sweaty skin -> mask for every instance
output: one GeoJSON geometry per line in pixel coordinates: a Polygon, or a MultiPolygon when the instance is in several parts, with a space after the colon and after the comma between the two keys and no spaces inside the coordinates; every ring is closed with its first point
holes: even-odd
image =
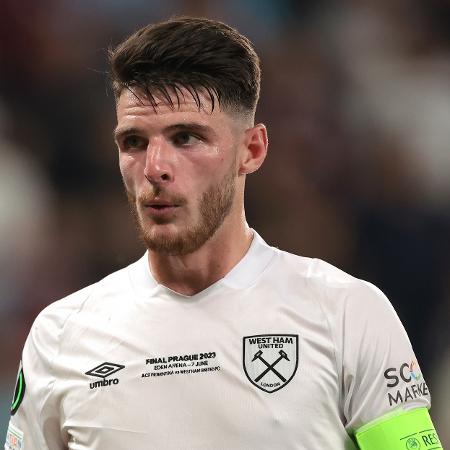
{"type": "Polygon", "coordinates": [[[201,291],[223,277],[243,257],[250,245],[252,236],[245,219],[244,202],[244,191],[246,174],[256,171],[262,164],[267,153],[267,134],[265,126],[260,124],[254,126],[242,114],[223,111],[217,107],[211,112],[210,101],[206,96],[200,96],[204,107],[199,109],[187,93],[180,104],[173,107],[161,101],[155,110],[142,93],[124,90],[117,102],[117,125],[115,136],[119,151],[119,162],[124,184],[142,236],[149,249],[149,263],[153,275],[158,282],[183,295],[189,296],[201,291]]]}

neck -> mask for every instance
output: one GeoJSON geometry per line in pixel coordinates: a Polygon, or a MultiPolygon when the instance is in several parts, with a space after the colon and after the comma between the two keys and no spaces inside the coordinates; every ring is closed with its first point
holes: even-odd
{"type": "Polygon", "coordinates": [[[243,214],[234,224],[226,219],[222,225],[210,239],[200,248],[191,254],[180,256],[163,255],[149,251],[149,262],[152,274],[156,281],[174,291],[184,295],[191,296],[205,289],[225,276],[244,256],[250,246],[252,239],[252,233],[247,224],[243,214]]]}

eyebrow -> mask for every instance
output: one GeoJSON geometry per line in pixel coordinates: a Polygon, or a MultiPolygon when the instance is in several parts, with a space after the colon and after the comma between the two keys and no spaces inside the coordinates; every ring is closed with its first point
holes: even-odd
{"type": "Polygon", "coordinates": [[[119,138],[130,135],[135,134],[137,134],[141,131],[137,128],[133,127],[125,127],[119,128],[121,127],[116,127],[113,131],[113,138],[117,143],[119,139],[119,138]]]}
{"type": "MultiPolygon", "coordinates": [[[[164,128],[163,133],[181,131],[188,131],[200,134],[203,134],[211,136],[216,136],[215,131],[210,126],[204,125],[194,122],[189,122],[185,123],[184,122],[170,125],[164,128]]],[[[113,132],[113,137],[116,142],[121,138],[129,135],[138,134],[142,133],[142,129],[135,127],[117,127],[113,132]]]]}
{"type": "Polygon", "coordinates": [[[188,122],[175,124],[169,126],[164,129],[165,132],[184,131],[189,131],[200,134],[205,134],[211,136],[215,136],[216,134],[214,130],[210,126],[204,125],[199,124],[195,122],[188,122]]]}

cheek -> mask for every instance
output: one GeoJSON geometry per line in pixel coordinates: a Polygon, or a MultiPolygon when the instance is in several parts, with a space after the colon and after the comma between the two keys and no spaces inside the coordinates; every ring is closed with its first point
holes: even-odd
{"type": "Polygon", "coordinates": [[[136,191],[136,187],[139,182],[139,178],[140,174],[139,165],[134,159],[127,156],[119,156],[119,166],[123,181],[128,191],[134,192],[136,191]]]}

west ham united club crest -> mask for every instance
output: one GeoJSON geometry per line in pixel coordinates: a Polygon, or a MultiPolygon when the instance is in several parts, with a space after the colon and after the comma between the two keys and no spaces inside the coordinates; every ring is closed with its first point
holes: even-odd
{"type": "Polygon", "coordinates": [[[298,364],[298,335],[286,334],[266,334],[262,335],[248,336],[243,338],[243,364],[245,373],[250,382],[260,389],[268,393],[272,393],[286,386],[294,376],[297,370],[298,364]]]}

